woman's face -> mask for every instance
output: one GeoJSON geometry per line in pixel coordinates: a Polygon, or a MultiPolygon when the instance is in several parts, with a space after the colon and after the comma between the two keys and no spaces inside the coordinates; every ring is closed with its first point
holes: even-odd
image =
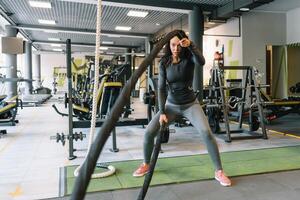
{"type": "Polygon", "coordinates": [[[181,48],[180,43],[180,39],[176,36],[174,37],[170,40],[170,48],[173,56],[178,57],[181,51],[182,46],[181,48]]]}

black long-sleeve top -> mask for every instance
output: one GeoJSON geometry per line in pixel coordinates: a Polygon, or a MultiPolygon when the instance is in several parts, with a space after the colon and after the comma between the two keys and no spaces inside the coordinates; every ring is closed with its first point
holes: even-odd
{"type": "Polygon", "coordinates": [[[192,53],[192,57],[188,59],[189,58],[182,58],[179,62],[175,64],[171,62],[171,63],[166,66],[165,62],[161,59],[159,66],[158,94],[158,101],[160,113],[163,114],[165,113],[165,104],[167,97],[169,102],[179,105],[186,104],[194,101],[196,97],[192,88],[193,79],[194,73],[195,62],[201,65],[205,65],[205,59],[202,54],[200,50],[191,42],[190,49],[192,53]],[[167,83],[168,85],[168,96],[167,93],[167,83]]]}

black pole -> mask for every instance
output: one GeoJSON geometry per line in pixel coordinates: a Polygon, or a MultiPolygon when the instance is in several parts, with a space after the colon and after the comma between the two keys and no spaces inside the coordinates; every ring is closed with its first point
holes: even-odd
{"type": "Polygon", "coordinates": [[[131,77],[125,85],[121,93],[117,99],[111,111],[111,113],[103,124],[97,135],[97,136],[92,144],[89,152],[79,172],[79,174],[75,181],[75,184],[71,196],[71,200],[80,200],[84,199],[88,185],[100,154],[110,134],[118,120],[123,110],[125,104],[129,102],[131,90],[135,87],[135,83],[136,83],[138,79],[146,69],[149,64],[151,64],[163,46],[165,44],[172,38],[178,34],[178,30],[175,30],[166,35],[155,47],[151,52],[149,56],[146,57],[137,70],[135,70],[131,77]]]}
{"type": "Polygon", "coordinates": [[[68,123],[69,127],[68,131],[69,133],[69,139],[68,137],[69,143],[69,158],[67,159],[72,160],[76,158],[75,154],[74,156],[73,138],[73,116],[72,97],[72,80],[71,61],[71,41],[72,40],[68,39],[66,41],[66,62],[67,70],[68,88],[68,109],[69,119],[68,123]]]}
{"type": "MultiPolygon", "coordinates": [[[[204,17],[203,12],[200,7],[196,6],[195,6],[189,15],[189,26],[190,38],[197,47],[201,50],[203,49],[203,44],[204,24],[204,17]]],[[[194,74],[193,87],[194,91],[198,91],[200,92],[197,97],[200,103],[203,99],[203,67],[198,65],[198,63],[195,63],[194,74]]]]}

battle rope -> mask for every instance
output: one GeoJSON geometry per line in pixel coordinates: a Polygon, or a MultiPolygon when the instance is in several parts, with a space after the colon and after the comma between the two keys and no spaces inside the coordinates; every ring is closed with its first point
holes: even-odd
{"type": "Polygon", "coordinates": [[[163,139],[166,129],[166,124],[162,124],[160,128],[159,132],[157,136],[156,143],[154,148],[152,157],[151,157],[149,173],[146,174],[143,185],[141,189],[138,197],[137,200],[144,200],[145,197],[149,187],[153,174],[154,170],[158,157],[159,153],[161,149],[161,143],[163,139]]]}
{"type": "Polygon", "coordinates": [[[136,83],[138,79],[152,62],[165,44],[171,39],[175,36],[179,34],[178,29],[169,33],[159,42],[156,45],[147,57],[143,61],[139,67],[132,75],[125,85],[111,110],[111,112],[107,119],[102,125],[93,143],[81,168],[78,176],[76,179],[75,183],[71,197],[71,200],[80,200],[84,199],[85,193],[98,159],[101,152],[109,136],[120,116],[123,111],[124,106],[130,101],[131,90],[134,88],[136,83]]]}
{"type": "MultiPolygon", "coordinates": [[[[97,105],[97,96],[99,88],[98,89],[99,81],[99,69],[100,51],[101,31],[101,26],[102,4],[102,0],[98,0],[97,9],[96,30],[96,43],[95,56],[94,77],[94,82],[92,108],[92,112],[91,123],[89,141],[88,146],[87,155],[81,165],[75,169],[74,174],[75,177],[79,175],[80,171],[81,168],[86,161],[93,142],[95,130],[96,123],[97,105]]],[[[102,173],[92,174],[91,178],[102,178],[108,176],[109,176],[115,173],[115,168],[110,165],[105,167],[100,167],[103,168],[108,169],[108,171],[102,173]]]]}

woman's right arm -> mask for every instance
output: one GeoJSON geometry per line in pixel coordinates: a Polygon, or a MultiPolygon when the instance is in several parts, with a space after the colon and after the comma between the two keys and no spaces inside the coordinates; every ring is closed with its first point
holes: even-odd
{"type": "Polygon", "coordinates": [[[159,71],[158,88],[158,104],[159,108],[160,116],[159,122],[162,124],[163,122],[167,123],[168,121],[168,120],[165,113],[165,105],[167,96],[166,83],[166,71],[165,67],[163,63],[163,61],[160,61],[159,67],[159,71]]]}
{"type": "Polygon", "coordinates": [[[166,71],[165,67],[162,60],[161,62],[160,60],[159,66],[159,70],[158,87],[158,102],[159,110],[161,114],[165,114],[165,104],[167,95],[166,86],[166,71]]]}

